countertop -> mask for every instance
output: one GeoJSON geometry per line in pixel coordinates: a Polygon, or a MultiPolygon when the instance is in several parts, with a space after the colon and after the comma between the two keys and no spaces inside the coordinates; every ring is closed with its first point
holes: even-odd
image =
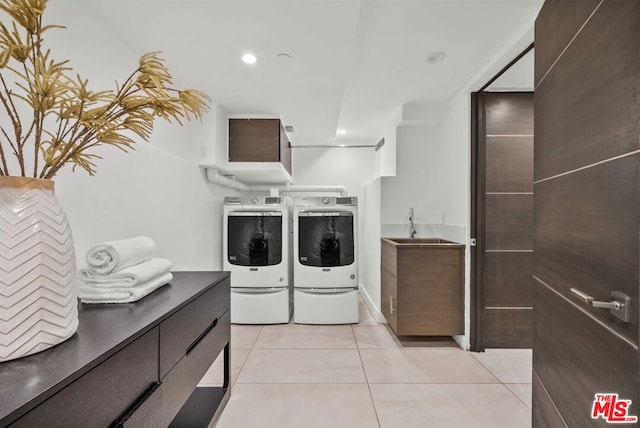
{"type": "Polygon", "coordinates": [[[395,246],[404,247],[428,247],[432,248],[436,247],[451,248],[458,248],[465,247],[465,245],[461,243],[455,242],[440,238],[435,237],[431,238],[404,238],[386,237],[382,237],[383,244],[384,243],[395,246]]]}
{"type": "Polygon", "coordinates": [[[170,284],[164,286],[135,303],[119,304],[79,305],[79,328],[75,335],[67,341],[39,353],[12,361],[0,363],[0,426],[6,425],[32,409],[160,323],[196,297],[229,276],[228,272],[202,271],[204,272],[173,272],[174,277],[170,284]]]}

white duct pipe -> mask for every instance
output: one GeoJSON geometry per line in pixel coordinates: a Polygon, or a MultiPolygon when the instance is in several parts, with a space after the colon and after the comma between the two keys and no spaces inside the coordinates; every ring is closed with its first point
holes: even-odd
{"type": "Polygon", "coordinates": [[[268,192],[274,189],[283,192],[297,193],[306,192],[338,193],[342,196],[347,195],[347,190],[345,186],[339,185],[302,185],[282,184],[248,185],[227,176],[220,174],[218,168],[206,167],[206,176],[209,181],[214,184],[233,189],[243,191],[248,191],[268,192]]]}
{"type": "Polygon", "coordinates": [[[301,185],[286,184],[282,185],[262,185],[250,186],[250,190],[255,191],[269,191],[272,189],[276,189],[282,192],[293,193],[305,193],[309,192],[332,193],[338,193],[342,196],[347,195],[347,190],[345,186],[339,185],[301,185]]]}
{"type": "Polygon", "coordinates": [[[227,176],[220,174],[219,170],[215,168],[206,168],[206,174],[207,178],[211,183],[225,187],[238,190],[245,191],[251,191],[250,187],[245,184],[227,176]]]}

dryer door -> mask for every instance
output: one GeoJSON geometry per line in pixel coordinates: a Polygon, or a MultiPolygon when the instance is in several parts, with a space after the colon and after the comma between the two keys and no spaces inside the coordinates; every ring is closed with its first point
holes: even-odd
{"type": "Polygon", "coordinates": [[[298,232],[299,263],[305,266],[324,267],[333,267],[352,265],[355,259],[354,238],[354,222],[353,213],[348,211],[333,212],[311,211],[299,212],[298,220],[299,234],[298,232]]]}
{"type": "Polygon", "coordinates": [[[227,260],[231,265],[248,266],[271,266],[280,264],[282,260],[283,249],[282,234],[282,213],[276,211],[262,212],[240,211],[228,212],[228,235],[227,260]]]}

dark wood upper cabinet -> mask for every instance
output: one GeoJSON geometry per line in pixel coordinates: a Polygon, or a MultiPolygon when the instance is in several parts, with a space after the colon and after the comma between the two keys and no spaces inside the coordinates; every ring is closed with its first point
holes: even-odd
{"type": "Polygon", "coordinates": [[[278,162],[282,163],[286,170],[291,174],[291,146],[281,121],[277,119],[229,119],[229,162],[278,162]]]}

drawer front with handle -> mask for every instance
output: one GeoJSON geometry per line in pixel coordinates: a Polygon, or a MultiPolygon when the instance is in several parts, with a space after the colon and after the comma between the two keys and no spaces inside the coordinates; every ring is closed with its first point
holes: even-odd
{"type": "Polygon", "coordinates": [[[160,324],[160,378],[162,379],[180,359],[186,355],[188,349],[212,324],[219,317],[230,307],[230,283],[228,278],[203,294],[171,316],[160,324]]]}
{"type": "Polygon", "coordinates": [[[157,326],[91,370],[56,394],[16,421],[11,427],[46,427],[50,428],[61,427],[67,428],[78,427],[107,427],[130,408],[149,387],[158,381],[158,342],[159,332],[157,326]]]}
{"type": "Polygon", "coordinates": [[[163,420],[163,426],[168,426],[212,364],[221,350],[230,342],[230,312],[227,311],[200,337],[188,347],[188,352],[172,369],[163,380],[163,404],[162,408],[163,420]]]}
{"type": "Polygon", "coordinates": [[[150,386],[148,390],[144,392],[137,402],[135,402],[127,412],[113,424],[111,428],[162,428],[161,410],[162,408],[163,387],[161,382],[157,382],[150,386]]]}

